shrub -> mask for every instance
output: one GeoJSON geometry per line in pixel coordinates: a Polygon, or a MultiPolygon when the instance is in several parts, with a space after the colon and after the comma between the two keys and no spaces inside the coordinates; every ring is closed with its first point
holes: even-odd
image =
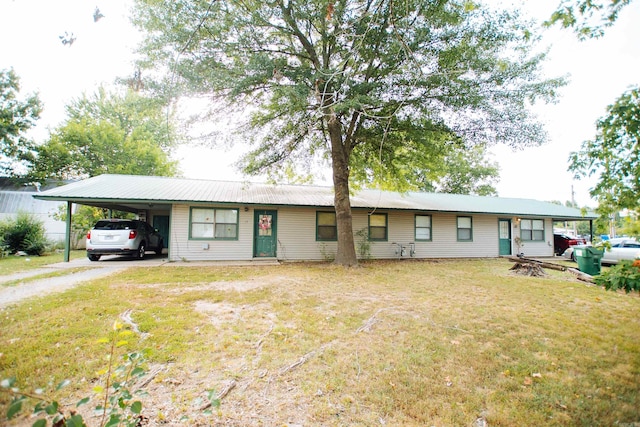
{"type": "Polygon", "coordinates": [[[640,292],[640,269],[631,262],[627,261],[623,261],[599,275],[594,277],[595,283],[606,288],[605,289],[615,291],[622,288],[627,293],[635,291],[640,292]]]}
{"type": "Polygon", "coordinates": [[[368,232],[368,228],[363,228],[356,232],[354,235],[357,239],[356,245],[357,251],[359,258],[364,259],[371,259],[371,244],[369,240],[368,232]]]}
{"type": "Polygon", "coordinates": [[[0,223],[0,246],[10,253],[15,253],[19,251],[23,251],[30,255],[43,255],[47,242],[45,235],[44,223],[28,213],[20,212],[15,218],[6,220],[0,223]]]}

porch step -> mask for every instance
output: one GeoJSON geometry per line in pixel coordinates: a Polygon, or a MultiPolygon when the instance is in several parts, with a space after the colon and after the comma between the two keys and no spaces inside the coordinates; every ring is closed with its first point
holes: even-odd
{"type": "Polygon", "coordinates": [[[251,262],[252,264],[259,265],[278,265],[280,264],[277,258],[273,257],[254,257],[251,262]]]}

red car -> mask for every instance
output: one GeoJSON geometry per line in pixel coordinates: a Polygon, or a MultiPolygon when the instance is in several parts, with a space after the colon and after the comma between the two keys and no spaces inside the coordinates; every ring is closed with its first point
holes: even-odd
{"type": "Polygon", "coordinates": [[[587,243],[586,239],[579,237],[574,237],[563,234],[554,234],[554,250],[556,255],[562,255],[569,247],[579,245],[586,245],[587,243]]]}

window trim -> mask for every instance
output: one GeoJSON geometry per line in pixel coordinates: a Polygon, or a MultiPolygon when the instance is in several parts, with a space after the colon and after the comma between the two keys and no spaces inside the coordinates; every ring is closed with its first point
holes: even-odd
{"type": "MultiPolygon", "coordinates": [[[[338,240],[337,235],[338,237],[337,224],[337,216],[335,212],[336,211],[316,211],[316,241],[323,242],[335,242],[338,240]],[[329,239],[325,238],[321,238],[319,232],[319,227],[320,227],[318,222],[320,213],[321,214],[333,214],[335,222],[335,238],[329,239]]],[[[326,225],[325,225],[322,227],[331,227],[326,225]]]]}
{"type": "Polygon", "coordinates": [[[415,214],[414,217],[414,237],[415,241],[425,242],[429,242],[433,241],[433,216],[430,214],[415,214]],[[429,217],[429,227],[418,227],[417,222],[417,218],[419,217],[429,217]],[[419,238],[418,239],[417,232],[419,228],[424,229],[429,229],[429,236],[431,236],[427,239],[419,238]]]}
{"type": "MultiPolygon", "coordinates": [[[[190,206],[189,214],[188,233],[188,240],[205,241],[209,241],[213,240],[220,241],[235,241],[239,240],[240,229],[239,231],[240,223],[239,219],[240,213],[240,208],[227,208],[208,206],[190,206]],[[218,210],[235,211],[236,215],[235,214],[236,237],[215,237],[215,230],[216,224],[215,220],[211,223],[213,226],[213,237],[193,237],[193,211],[198,209],[207,210],[213,210],[215,219],[218,210]]],[[[199,224],[210,224],[208,223],[196,222],[199,224]]],[[[232,223],[220,223],[223,224],[234,224],[232,223]]]]}
{"type": "MultiPolygon", "coordinates": [[[[368,239],[369,241],[378,242],[384,242],[388,241],[388,214],[386,213],[372,213],[367,215],[368,219],[368,239]],[[371,235],[371,217],[375,215],[378,216],[384,216],[385,222],[384,231],[385,229],[385,234],[384,238],[372,238],[371,235]]],[[[381,227],[374,227],[377,228],[383,228],[381,227]]]]}
{"type": "Polygon", "coordinates": [[[458,242],[473,242],[473,217],[471,216],[464,215],[460,215],[456,217],[456,237],[458,242]],[[459,223],[460,222],[458,221],[463,218],[468,218],[470,222],[470,226],[469,228],[461,228],[459,223]],[[466,230],[468,229],[470,231],[470,235],[469,239],[461,239],[460,236],[460,230],[466,230]]]}
{"type": "Polygon", "coordinates": [[[521,219],[520,224],[520,238],[522,241],[533,242],[545,242],[546,231],[545,220],[537,218],[524,218],[526,219],[521,219]],[[524,221],[531,221],[531,229],[526,229],[530,234],[530,238],[525,238],[523,235],[523,229],[524,231],[523,224],[524,221]],[[534,231],[542,231],[542,235],[540,239],[534,239],[534,231]],[[534,222],[542,222],[542,228],[538,229],[534,228],[534,222]]]}

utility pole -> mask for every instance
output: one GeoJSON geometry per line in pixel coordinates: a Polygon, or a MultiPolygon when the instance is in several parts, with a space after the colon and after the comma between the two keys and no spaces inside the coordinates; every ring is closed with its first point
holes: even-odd
{"type": "MultiPolygon", "coordinates": [[[[572,207],[576,208],[575,195],[574,187],[572,183],[571,188],[571,197],[572,207]]],[[[573,221],[573,227],[574,237],[577,237],[577,228],[576,221],[573,221]]]]}

